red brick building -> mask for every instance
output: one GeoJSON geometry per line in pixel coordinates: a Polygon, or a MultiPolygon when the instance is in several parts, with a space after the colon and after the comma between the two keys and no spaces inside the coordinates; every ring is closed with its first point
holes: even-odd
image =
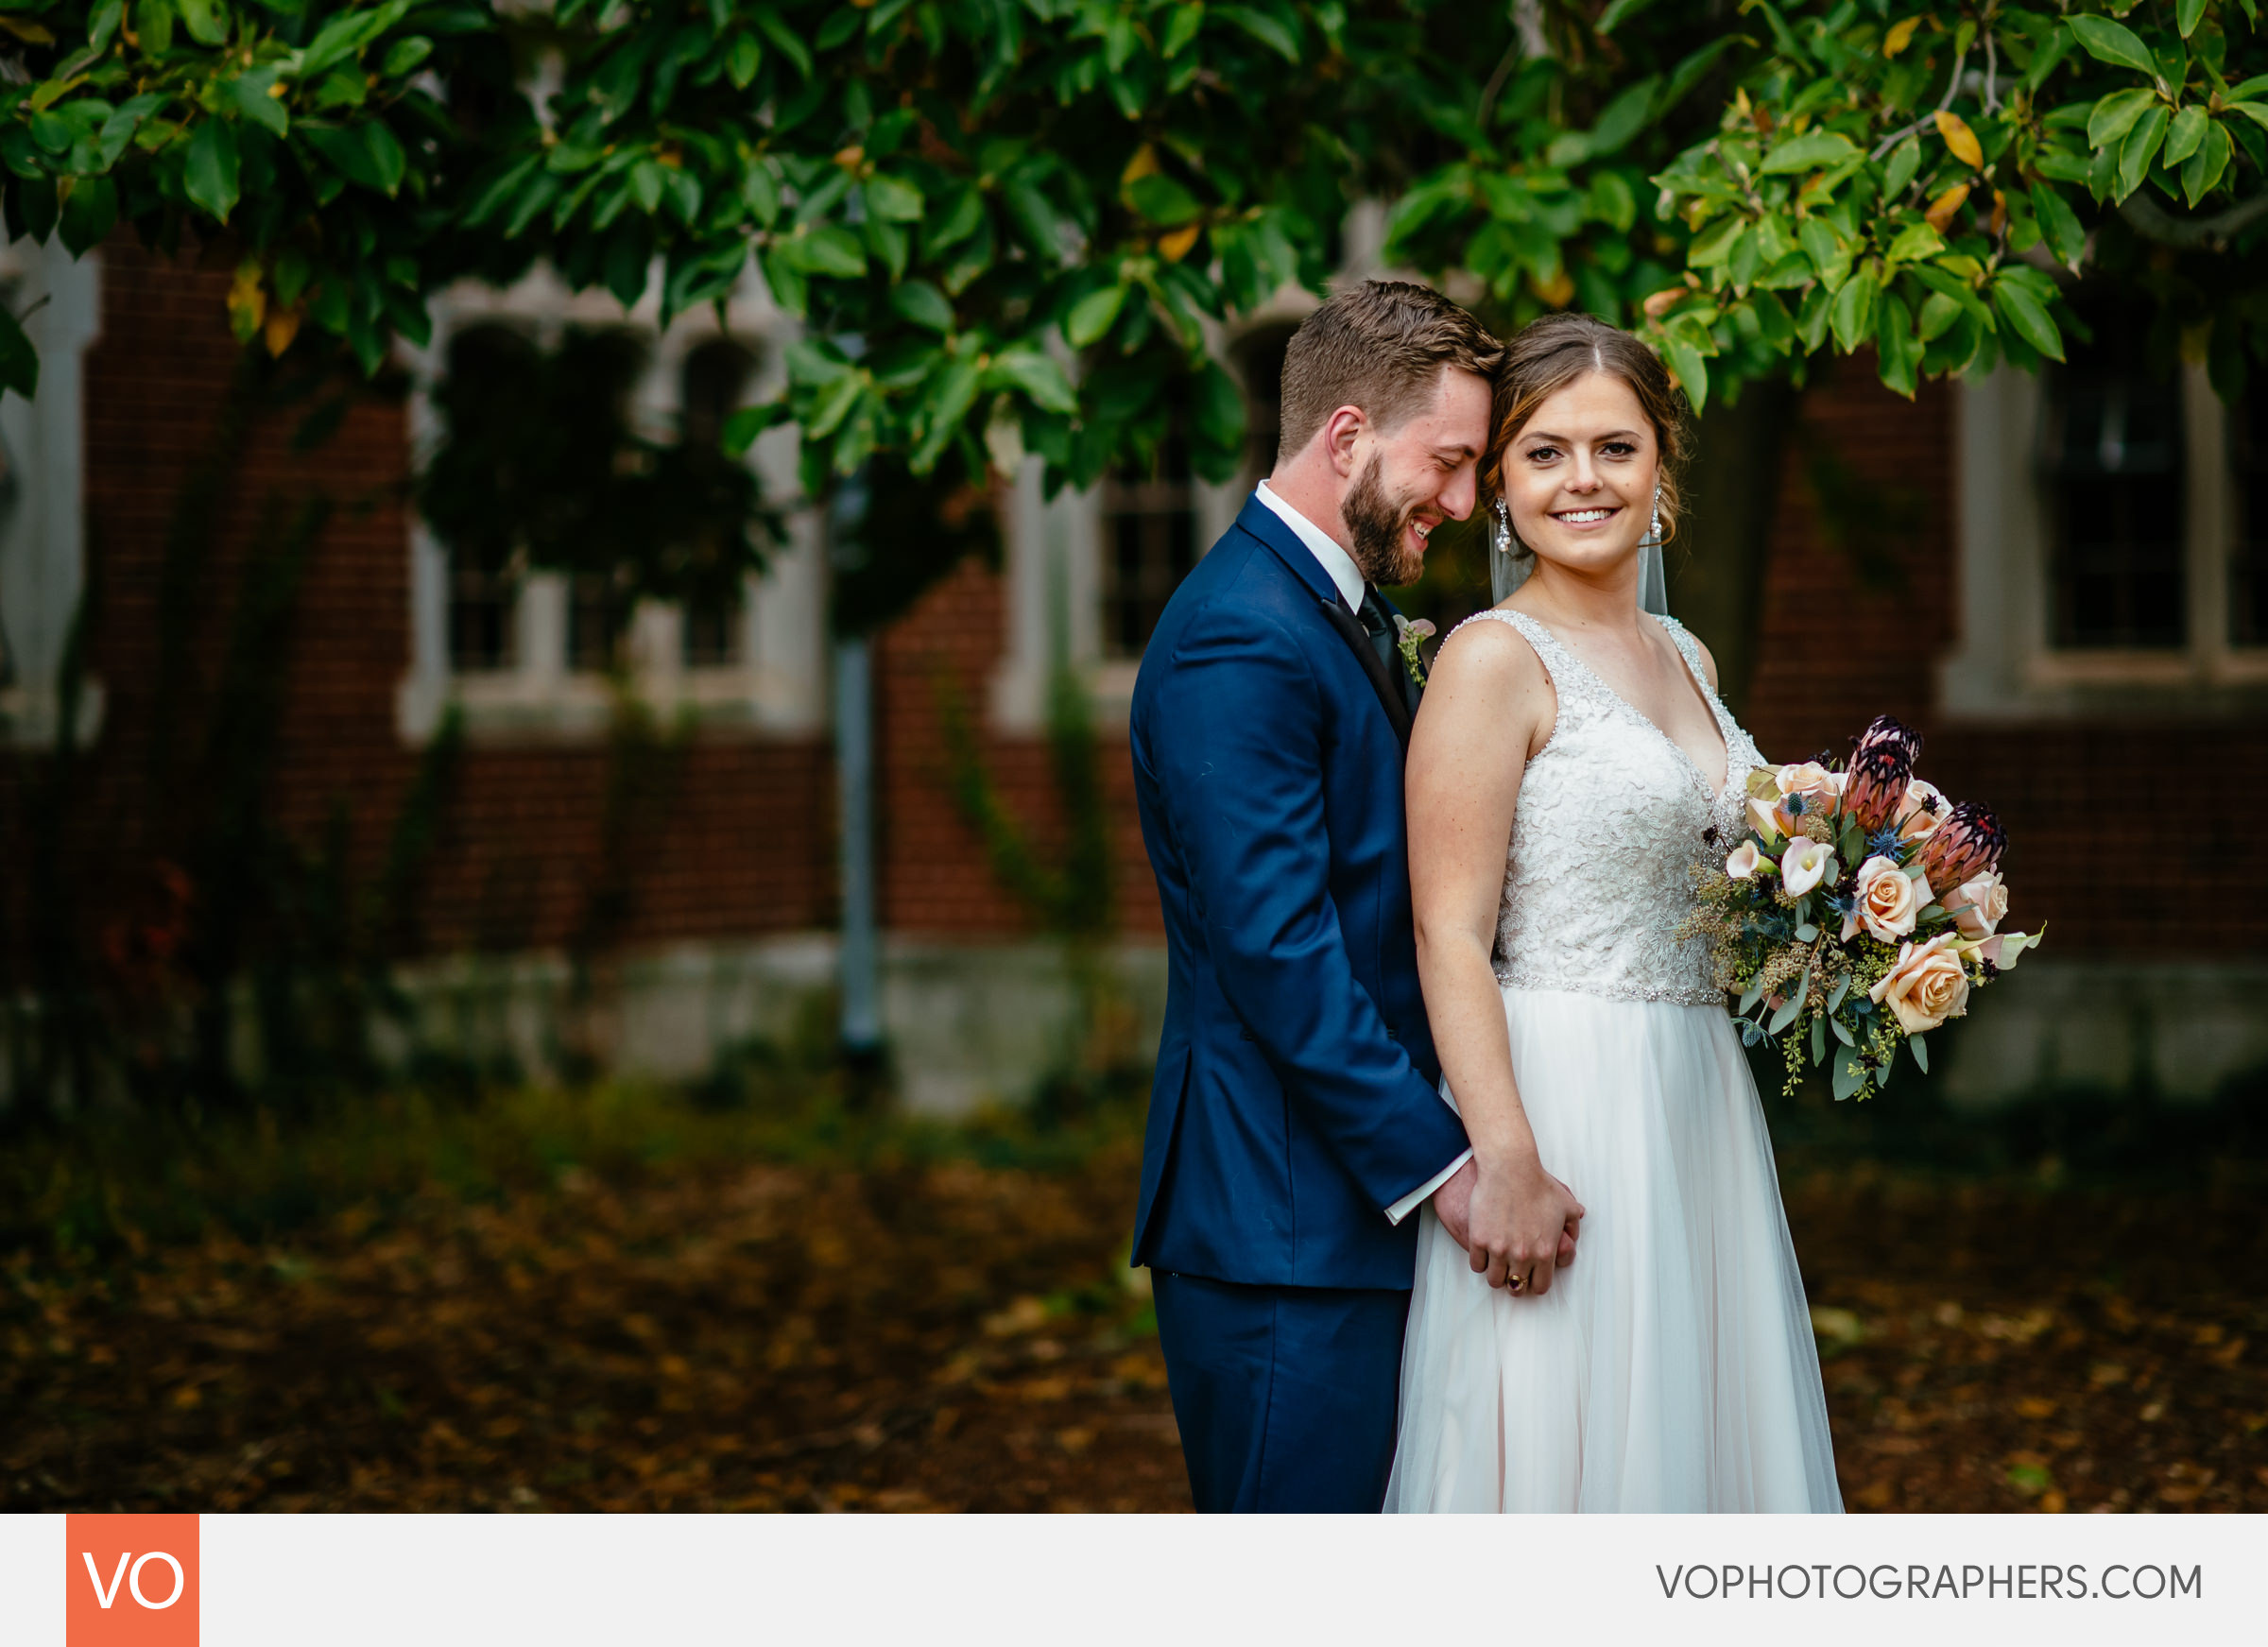
{"type": "MultiPolygon", "coordinates": [[[[416,1010],[382,1044],[499,1042],[540,1068],[570,1050],[628,1069],[691,1073],[736,1039],[824,1021],[839,890],[823,545],[806,510],[766,573],[730,611],[606,610],[603,595],[554,575],[489,583],[455,571],[404,496],[454,340],[475,327],[632,326],[649,342],[639,414],[659,429],[770,389],[786,324],[757,289],[670,328],[545,283],[446,294],[430,348],[404,355],[399,384],[358,389],[328,439],[298,450],[331,387],[251,411],[232,441],[227,268],[165,266],[117,243],[76,266],[58,249],[10,249],[11,305],[48,297],[33,323],[46,375],[37,403],[0,405],[10,483],[0,506],[0,716],[22,756],[0,781],[10,875],[0,899],[18,997],[40,983],[42,910],[64,909],[81,976],[112,992],[166,987],[165,933],[223,888],[186,884],[184,827],[249,781],[262,825],[311,862],[336,841],[348,884],[398,889],[415,918],[375,915],[416,1010]],[[231,744],[232,646],[281,683],[256,771],[231,744]],[[60,731],[66,637],[91,591],[71,784],[42,790],[60,731]],[[464,736],[413,856],[402,847],[436,735],[454,723],[464,736]],[[318,492],[332,503],[287,595],[293,511],[318,492]],[[602,666],[624,657],[636,715],[602,666]],[[40,818],[62,827],[40,856],[40,818]]],[[[1776,757],[1837,744],[1884,710],[1925,729],[1925,775],[2002,814],[2018,923],[2051,935],[1966,1032],[1943,1078],[1967,1100],[2070,1080],[2197,1096],[2268,1061],[2268,859],[2248,850],[2268,789],[2268,590],[2249,407],[2223,408],[2195,370],[2163,386],[2112,346],[2043,382],[2005,376],[1896,400],[1856,364],[1819,373],[1774,462],[1747,724],[1776,757]]],[[[998,878],[953,796],[952,709],[973,722],[988,781],[1045,859],[1065,826],[1041,729],[1051,660],[1068,659],[1092,697],[1115,861],[1117,967],[1139,1024],[1155,1024],[1163,977],[1156,901],[1134,817],[1122,728],[1142,639],[1173,581],[1235,513],[1245,487],[1208,488],[1166,468],[1046,502],[1030,468],[1001,488],[1002,564],[963,561],[880,637],[875,652],[876,857],[885,1024],[909,1100],[933,1108],[1020,1096],[1065,1052],[1070,998],[1058,952],[998,878]]],[[[1228,345],[1256,387],[1256,451],[1265,451],[1287,312],[1265,317],[1228,345]]],[[[753,456],[776,498],[793,491],[793,432],[775,432],[753,456]]],[[[1699,558],[1674,567],[1674,588],[1693,592],[1717,570],[1699,558]]],[[[256,1070],[266,1053],[248,1035],[233,1055],[256,1070]]]]}

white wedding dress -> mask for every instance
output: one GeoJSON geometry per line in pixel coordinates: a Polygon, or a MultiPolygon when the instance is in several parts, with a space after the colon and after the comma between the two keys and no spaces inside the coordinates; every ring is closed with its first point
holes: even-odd
{"type": "Polygon", "coordinates": [[[1760,761],[1752,742],[1708,688],[1694,642],[1674,620],[1662,619],[1711,708],[1727,751],[1727,781],[1714,787],[1668,736],[1607,687],[1533,617],[1494,609],[1477,616],[1518,627],[1548,669],[1558,697],[1555,728],[1522,777],[1500,912],[1496,961],[1516,1080],[1544,1163],[1586,1207],[1575,1259],[1539,1297],[1491,1290],[1426,1207],[1401,1373],[1399,1444],[1385,1501],[1387,1511],[1840,1511],[1818,1358],[1756,1089],[1722,996],[1708,985],[1702,947],[1674,935],[1692,904],[1692,866],[1723,855],[1739,833],[1744,773],[1760,761]]]}

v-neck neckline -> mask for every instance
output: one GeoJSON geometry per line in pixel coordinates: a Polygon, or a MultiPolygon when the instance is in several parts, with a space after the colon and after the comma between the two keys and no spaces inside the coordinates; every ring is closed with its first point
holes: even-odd
{"type": "Polygon", "coordinates": [[[1724,781],[1711,787],[1704,770],[1683,746],[1661,727],[1633,704],[1590,665],[1547,623],[1530,613],[1520,613],[1545,630],[1560,650],[1624,711],[1654,732],[1686,765],[1695,781],[1708,794],[1712,806],[1723,798],[1730,784],[1733,755],[1729,738],[1711,694],[1696,674],[1684,650],[1664,626],[1662,631],[1678,656],[1682,672],[1698,695],[1718,733],[1723,751],[1724,781]]]}

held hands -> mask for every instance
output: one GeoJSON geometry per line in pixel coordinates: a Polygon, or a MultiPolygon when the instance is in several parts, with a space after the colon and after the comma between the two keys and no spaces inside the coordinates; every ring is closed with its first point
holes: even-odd
{"type": "Polygon", "coordinates": [[[1517,1277],[1522,1295],[1539,1295],[1549,1290],[1555,1269],[1572,1263],[1585,1210],[1565,1185],[1531,1157],[1520,1166],[1501,1166],[1485,1173],[1470,1159],[1434,1195],[1435,1210],[1451,1236],[1468,1248],[1473,1271],[1485,1274],[1491,1287],[1504,1287],[1517,1277]]]}

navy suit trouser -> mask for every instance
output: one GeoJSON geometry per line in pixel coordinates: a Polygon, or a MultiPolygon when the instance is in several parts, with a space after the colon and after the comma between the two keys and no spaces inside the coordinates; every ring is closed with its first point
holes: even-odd
{"type": "Polygon", "coordinates": [[[1329,1289],[1249,1285],[1153,1271],[1154,1299],[1172,1398],[1196,1509],[1202,1512],[1379,1512],[1383,1503],[1394,1451],[1400,1360],[1411,1293],[1405,1289],[1329,1289]]]}

